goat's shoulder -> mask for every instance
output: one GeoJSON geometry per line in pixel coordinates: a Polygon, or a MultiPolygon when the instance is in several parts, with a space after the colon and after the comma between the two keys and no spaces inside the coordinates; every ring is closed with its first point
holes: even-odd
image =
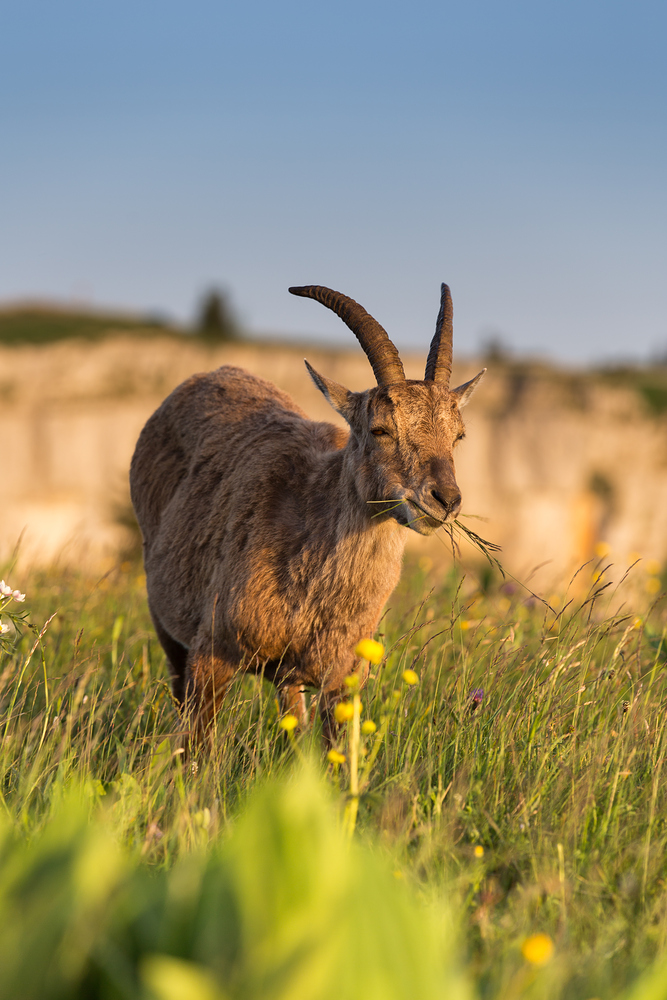
{"type": "Polygon", "coordinates": [[[314,422],[289,395],[271,382],[237,367],[224,366],[216,370],[192,377],[176,389],[163,405],[165,416],[183,442],[191,458],[202,450],[207,451],[222,446],[222,452],[229,454],[236,447],[245,447],[252,441],[253,448],[266,448],[277,456],[283,450],[323,451],[338,450],[344,446],[348,438],[347,432],[327,422],[314,422]]]}
{"type": "Polygon", "coordinates": [[[223,366],[213,371],[194,374],[175,388],[148,420],[140,436],[135,454],[135,460],[146,452],[154,455],[169,447],[172,452],[182,451],[191,456],[200,441],[217,428],[224,427],[228,432],[242,424],[247,424],[270,415],[288,414],[307,420],[306,415],[288,395],[271,383],[240,368],[232,366],[223,366]]]}
{"type": "Polygon", "coordinates": [[[205,421],[212,416],[225,416],[237,421],[254,412],[281,409],[306,417],[306,415],[289,395],[270,382],[239,367],[226,365],[209,372],[194,374],[174,389],[157,412],[163,411],[183,425],[190,421],[205,421]]]}
{"type": "MultiPolygon", "coordinates": [[[[285,411],[307,419],[307,415],[288,394],[269,381],[238,367],[232,366],[222,366],[216,370],[193,377],[191,389],[194,405],[199,409],[207,410],[210,406],[220,412],[232,411],[234,415],[241,418],[255,412],[276,411],[285,411]]],[[[184,390],[188,383],[183,383],[184,390]]]]}

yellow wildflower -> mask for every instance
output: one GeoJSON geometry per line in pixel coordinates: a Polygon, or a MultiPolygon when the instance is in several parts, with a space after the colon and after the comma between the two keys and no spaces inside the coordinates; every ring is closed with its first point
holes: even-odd
{"type": "Polygon", "coordinates": [[[289,733],[293,731],[298,725],[298,721],[296,717],[292,714],[287,714],[280,720],[279,725],[282,729],[289,733]]]}
{"type": "Polygon", "coordinates": [[[358,675],[353,673],[345,678],[344,683],[348,688],[353,690],[359,688],[359,679],[358,675]]]}
{"type": "Polygon", "coordinates": [[[355,646],[355,654],[361,658],[368,660],[371,663],[378,665],[382,660],[384,656],[384,647],[379,643],[371,639],[363,639],[355,646]]]}
{"type": "Polygon", "coordinates": [[[474,856],[479,859],[483,858],[484,854],[484,847],[481,845],[476,845],[474,849],[474,856]]]}
{"type": "Polygon", "coordinates": [[[337,722],[342,723],[351,720],[354,715],[354,709],[352,703],[344,701],[337,704],[334,710],[334,714],[337,722]]]}
{"type": "Polygon", "coordinates": [[[554,949],[553,941],[546,933],[536,933],[526,938],[522,946],[522,956],[529,962],[534,965],[540,966],[544,965],[551,959],[554,949]]]}
{"type": "Polygon", "coordinates": [[[403,680],[407,685],[412,686],[417,684],[419,680],[418,674],[414,670],[406,669],[402,675],[403,680]]]}
{"type": "Polygon", "coordinates": [[[364,735],[369,735],[373,734],[376,730],[376,724],[370,719],[363,722],[361,726],[361,733],[364,735]]]}
{"type": "Polygon", "coordinates": [[[345,755],[334,749],[333,749],[328,752],[327,757],[330,763],[336,764],[340,764],[345,763],[346,759],[345,755]]]}

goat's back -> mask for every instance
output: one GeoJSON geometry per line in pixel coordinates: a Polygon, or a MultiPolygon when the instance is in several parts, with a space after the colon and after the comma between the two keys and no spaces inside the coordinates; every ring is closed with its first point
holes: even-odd
{"type": "Polygon", "coordinates": [[[348,435],[330,424],[311,422],[289,396],[268,382],[237,368],[225,366],[213,372],[195,375],[177,387],[149,419],[138,440],[130,470],[131,496],[144,541],[144,556],[151,604],[174,636],[188,646],[207,605],[214,578],[224,575],[231,585],[249,573],[251,553],[273,547],[278,559],[283,546],[294,544],[294,532],[304,514],[309,480],[318,473],[322,459],[343,447],[348,435]]]}
{"type": "MultiPolygon", "coordinates": [[[[149,545],[160,524],[162,514],[172,501],[185,477],[197,472],[204,473],[207,465],[222,466],[227,474],[240,452],[249,457],[253,434],[280,431],[308,418],[289,396],[267,381],[232,366],[224,366],[214,371],[193,375],[175,389],[148,420],[139,437],[131,463],[130,480],[132,500],[145,541],[149,545]]],[[[216,467],[214,473],[224,471],[216,467]]]]}

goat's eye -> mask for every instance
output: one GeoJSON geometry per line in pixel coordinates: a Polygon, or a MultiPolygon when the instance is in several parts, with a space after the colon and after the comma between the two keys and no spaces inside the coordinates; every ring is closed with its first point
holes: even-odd
{"type": "Polygon", "coordinates": [[[388,435],[388,431],[384,428],[380,427],[374,427],[371,432],[374,436],[379,437],[388,435]]]}

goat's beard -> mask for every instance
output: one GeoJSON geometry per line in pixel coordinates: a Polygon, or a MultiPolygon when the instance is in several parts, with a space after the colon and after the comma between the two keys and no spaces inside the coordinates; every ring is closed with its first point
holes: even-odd
{"type": "Polygon", "coordinates": [[[444,522],[435,518],[422,509],[413,501],[406,497],[398,497],[391,499],[367,502],[374,508],[374,517],[381,515],[395,520],[399,524],[425,536],[433,534],[444,522]]]}
{"type": "Polygon", "coordinates": [[[411,512],[410,519],[406,522],[406,526],[417,533],[424,536],[432,535],[436,530],[442,526],[443,522],[433,517],[414,505],[413,503],[406,501],[402,506],[411,512]]]}

